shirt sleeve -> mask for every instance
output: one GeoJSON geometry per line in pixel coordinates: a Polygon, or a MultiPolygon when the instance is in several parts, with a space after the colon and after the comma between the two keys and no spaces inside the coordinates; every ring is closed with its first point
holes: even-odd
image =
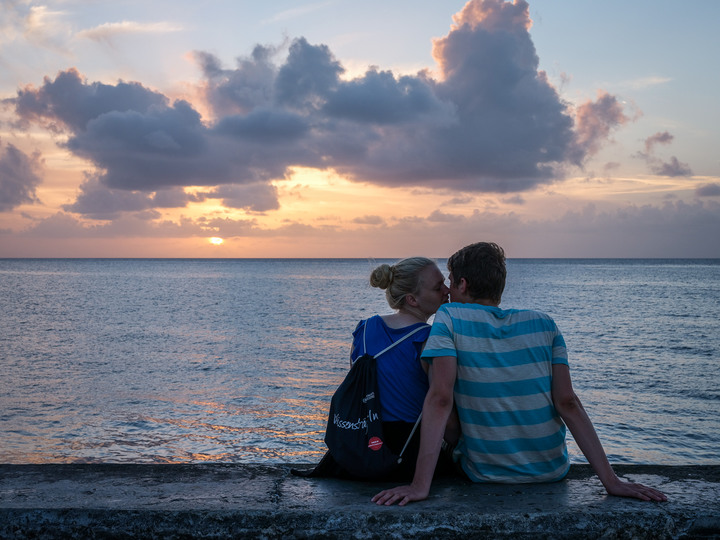
{"type": "Polygon", "coordinates": [[[451,356],[457,358],[457,353],[453,333],[453,321],[451,316],[445,306],[441,306],[435,316],[429,336],[424,349],[422,353],[421,358],[431,364],[434,357],[451,356]]]}
{"type": "Polygon", "coordinates": [[[563,337],[559,329],[554,324],[555,330],[555,334],[553,339],[552,348],[552,364],[568,365],[568,357],[566,345],[563,337]]]}
{"type": "Polygon", "coordinates": [[[354,362],[364,353],[362,340],[364,327],[367,322],[366,320],[361,320],[357,325],[355,329],[352,334],[353,338],[351,349],[351,362],[355,363],[354,362]]]}

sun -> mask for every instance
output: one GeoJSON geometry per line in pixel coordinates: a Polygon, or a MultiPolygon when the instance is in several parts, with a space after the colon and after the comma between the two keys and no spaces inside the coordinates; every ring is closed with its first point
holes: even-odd
{"type": "Polygon", "coordinates": [[[216,245],[218,246],[223,244],[224,243],[224,239],[219,237],[211,237],[210,239],[209,237],[209,242],[214,245],[216,245]]]}

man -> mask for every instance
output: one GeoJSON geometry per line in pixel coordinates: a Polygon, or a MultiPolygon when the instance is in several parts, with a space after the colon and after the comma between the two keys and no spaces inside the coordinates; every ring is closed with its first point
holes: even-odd
{"type": "Polygon", "coordinates": [[[421,441],[414,479],[411,484],[383,491],[371,499],[379,505],[405,504],[427,498],[443,439],[445,427],[456,403],[462,434],[454,454],[460,468],[470,480],[477,482],[522,483],[558,481],[565,476],[570,466],[564,436],[566,426],[610,495],[633,497],[643,500],[666,501],[665,495],[653,488],[620,480],[612,469],[592,424],[572,387],[564,340],[553,320],[544,313],[528,310],[501,310],[499,306],[506,279],[505,257],[502,248],[492,243],[476,243],[459,250],[448,261],[451,302],[438,310],[422,357],[430,363],[430,388],[424,402],[421,441]]]}

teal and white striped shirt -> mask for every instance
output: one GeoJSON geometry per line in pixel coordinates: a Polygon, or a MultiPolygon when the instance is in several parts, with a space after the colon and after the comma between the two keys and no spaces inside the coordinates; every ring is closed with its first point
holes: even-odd
{"type": "Polygon", "coordinates": [[[452,303],[441,306],[436,315],[422,357],[431,362],[434,357],[449,356],[457,358],[457,378],[453,392],[462,428],[462,436],[454,454],[470,479],[477,482],[523,483],[556,481],[564,477],[569,469],[569,460],[565,441],[566,427],[553,406],[551,390],[552,364],[568,364],[565,342],[554,321],[544,313],[528,310],[508,310],[476,304],[452,303]]]}

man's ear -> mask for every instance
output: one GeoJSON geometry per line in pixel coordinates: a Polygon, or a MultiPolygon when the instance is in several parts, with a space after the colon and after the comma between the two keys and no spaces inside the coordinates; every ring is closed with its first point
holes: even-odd
{"type": "Polygon", "coordinates": [[[468,284],[466,279],[463,277],[461,277],[457,285],[457,287],[458,291],[462,294],[466,294],[468,284]]]}

